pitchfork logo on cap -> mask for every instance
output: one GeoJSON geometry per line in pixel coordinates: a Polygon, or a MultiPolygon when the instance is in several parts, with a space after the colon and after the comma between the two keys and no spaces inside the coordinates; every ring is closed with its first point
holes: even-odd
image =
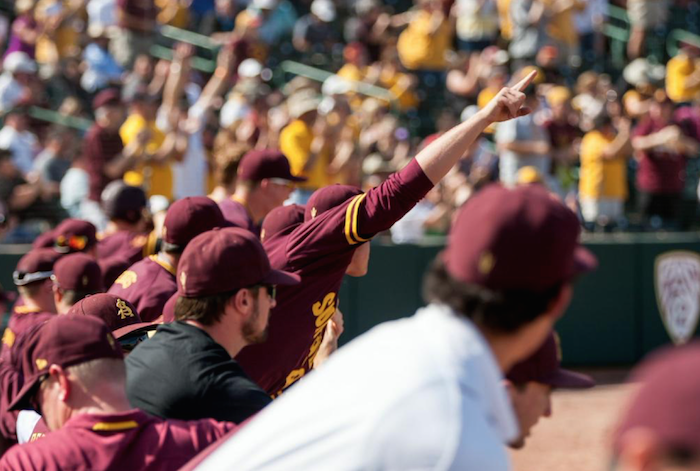
{"type": "Polygon", "coordinates": [[[655,283],[657,303],[663,323],[670,337],[675,344],[684,344],[694,335],[700,318],[700,255],[687,251],[672,251],[657,256],[655,264],[655,283]]]}
{"type": "Polygon", "coordinates": [[[126,303],[126,302],[120,299],[117,299],[116,306],[118,309],[118,316],[123,320],[127,318],[125,317],[134,317],[134,314],[132,310],[126,303]]]}
{"type": "Polygon", "coordinates": [[[180,275],[180,283],[182,287],[183,291],[186,290],[186,285],[187,277],[186,272],[182,271],[180,275]]]}

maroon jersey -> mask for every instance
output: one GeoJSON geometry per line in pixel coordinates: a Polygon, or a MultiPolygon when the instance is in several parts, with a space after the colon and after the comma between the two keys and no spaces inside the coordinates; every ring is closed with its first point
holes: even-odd
{"type": "Polygon", "coordinates": [[[77,470],[161,470],[166,471],[178,469],[206,447],[236,427],[234,424],[207,419],[194,421],[163,420],[151,417],[138,409],[114,414],[82,414],[72,418],[60,429],[47,434],[39,440],[12,448],[0,459],[0,470],[40,469],[46,471],[77,470]]]}
{"type": "Polygon", "coordinates": [[[2,351],[0,354],[0,360],[5,361],[10,361],[13,347],[18,336],[22,335],[26,331],[36,324],[43,322],[53,316],[53,314],[41,312],[23,305],[14,307],[7,326],[3,334],[2,341],[2,351]]]}
{"type": "Polygon", "coordinates": [[[239,202],[231,198],[227,198],[219,203],[219,207],[225,219],[231,226],[246,229],[253,233],[259,238],[261,229],[260,226],[255,224],[246,208],[239,202]]]}
{"type": "Polygon", "coordinates": [[[101,192],[110,180],[104,172],[104,166],[117,156],[123,151],[123,144],[118,131],[109,131],[95,124],[88,131],[83,140],[83,157],[89,177],[89,198],[94,201],[100,201],[101,192]]]}
{"type": "MultiPolygon", "coordinates": [[[[670,149],[653,149],[637,153],[640,155],[638,169],[636,175],[636,181],[638,189],[645,192],[656,194],[677,194],[682,192],[685,184],[686,157],[670,149]]],[[[633,130],[633,137],[646,136],[657,132],[669,125],[677,125],[676,121],[668,123],[656,122],[647,117],[633,130]]],[[[682,130],[685,126],[679,126],[682,130]]]]}
{"type": "Polygon", "coordinates": [[[338,293],[343,277],[357,247],[378,233],[388,229],[420,201],[433,185],[414,159],[407,167],[391,176],[384,183],[337,206],[298,226],[289,234],[283,232],[265,240],[264,244],[273,268],[293,272],[301,277],[301,285],[278,288],[276,308],[271,312],[268,338],[265,343],[244,348],[236,359],[252,379],[270,394],[276,396],[310,370],[322,339],[326,324],[335,312],[338,302],[338,293]],[[279,237],[285,237],[283,244],[278,241],[279,237]]]}
{"type": "Polygon", "coordinates": [[[134,264],[145,257],[147,249],[147,244],[149,235],[146,233],[136,233],[128,231],[119,231],[100,240],[97,245],[97,257],[103,274],[104,286],[111,286],[120,274],[134,264]],[[120,266],[124,268],[119,270],[120,266]]]}
{"type": "Polygon", "coordinates": [[[121,274],[107,292],[121,297],[131,302],[136,308],[143,322],[152,322],[159,318],[168,299],[177,291],[176,276],[175,268],[164,262],[154,255],[142,260],[131,266],[128,270],[121,274]]]}

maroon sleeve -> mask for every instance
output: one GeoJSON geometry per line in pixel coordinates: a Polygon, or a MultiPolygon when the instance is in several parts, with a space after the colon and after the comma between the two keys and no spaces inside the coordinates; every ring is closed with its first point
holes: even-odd
{"type": "Polygon", "coordinates": [[[202,451],[210,445],[225,436],[230,432],[239,428],[237,425],[231,422],[220,422],[213,419],[204,419],[196,421],[189,422],[191,439],[198,452],[202,451]]]}
{"type": "Polygon", "coordinates": [[[633,137],[640,137],[648,135],[652,133],[651,121],[647,119],[643,121],[636,126],[633,131],[633,137]]]}
{"type": "Polygon", "coordinates": [[[293,268],[300,261],[342,251],[367,241],[379,233],[388,229],[416,205],[434,186],[414,158],[404,169],[391,175],[387,180],[377,187],[354,197],[342,204],[323,213],[316,218],[301,225],[291,233],[287,245],[287,257],[293,268]]]}

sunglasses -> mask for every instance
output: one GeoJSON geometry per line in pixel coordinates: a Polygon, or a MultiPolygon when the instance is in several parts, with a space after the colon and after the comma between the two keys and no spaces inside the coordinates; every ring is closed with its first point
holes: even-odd
{"type": "Polygon", "coordinates": [[[284,179],[278,178],[270,178],[269,181],[275,184],[289,188],[294,188],[296,184],[292,181],[284,179]]]}
{"type": "Polygon", "coordinates": [[[124,338],[119,339],[118,341],[124,353],[128,353],[132,351],[136,346],[145,340],[149,338],[147,333],[142,333],[144,334],[138,335],[128,336],[124,338]]]}

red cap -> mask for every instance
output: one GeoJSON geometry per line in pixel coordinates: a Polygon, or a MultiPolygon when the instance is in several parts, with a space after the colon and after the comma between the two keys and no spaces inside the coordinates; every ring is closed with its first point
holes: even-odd
{"type": "Polygon", "coordinates": [[[178,246],[183,249],[190,241],[198,235],[214,228],[226,225],[224,218],[218,205],[208,197],[200,196],[182,198],[175,202],[169,207],[165,218],[162,238],[164,242],[178,246]]]}
{"type": "Polygon", "coordinates": [[[116,106],[121,105],[121,97],[119,91],[115,89],[106,89],[97,94],[93,100],[92,104],[92,108],[95,110],[101,107],[106,106],[116,106]]]}
{"type": "Polygon", "coordinates": [[[540,293],[572,279],[578,274],[593,270],[597,265],[595,256],[579,244],[580,225],[577,216],[542,187],[537,185],[529,185],[510,189],[494,184],[483,189],[465,203],[459,212],[450,233],[446,250],[441,254],[450,275],[459,281],[483,286],[495,290],[523,290],[540,293]]]}
{"type": "Polygon", "coordinates": [[[292,204],[290,205],[277,207],[268,213],[264,218],[261,229],[261,240],[264,240],[290,227],[298,224],[304,222],[304,217],[305,207],[301,205],[292,204]]]}
{"type": "Polygon", "coordinates": [[[282,271],[271,269],[268,258],[259,240],[249,231],[238,228],[223,228],[210,231],[195,237],[184,251],[178,265],[177,276],[179,296],[188,297],[199,297],[234,291],[261,284],[278,285],[293,285],[299,283],[300,279],[297,275],[282,271]]]}
{"type": "Polygon", "coordinates": [[[53,230],[40,234],[37,238],[36,238],[32,244],[32,248],[36,249],[37,248],[53,248],[55,243],[54,237],[53,230]]]}
{"type": "Polygon", "coordinates": [[[245,154],[241,160],[238,167],[238,178],[243,181],[258,181],[275,178],[296,182],[301,182],[306,181],[306,178],[292,175],[289,163],[287,157],[278,150],[252,150],[245,154]]]}
{"type": "Polygon", "coordinates": [[[306,204],[305,217],[305,221],[311,220],[329,209],[338,206],[353,197],[363,193],[359,188],[348,185],[335,184],[327,186],[315,191],[311,196],[306,204]]]}
{"type": "Polygon", "coordinates": [[[74,253],[63,257],[55,263],[53,278],[54,282],[61,288],[65,290],[69,290],[96,293],[104,291],[101,268],[93,257],[83,253],[74,253]]]}
{"type": "Polygon", "coordinates": [[[172,295],[166,303],[163,309],[162,318],[163,323],[169,323],[175,321],[175,308],[179,295],[176,291],[176,293],[172,295]]]}
{"type": "Polygon", "coordinates": [[[560,368],[561,355],[560,341],[558,335],[553,332],[536,352],[526,359],[512,367],[506,375],[507,379],[516,384],[522,384],[530,382],[536,382],[549,385],[555,388],[576,389],[592,388],[596,384],[591,377],[560,368]]]}
{"type": "Polygon", "coordinates": [[[22,349],[18,349],[24,381],[23,386],[8,407],[9,410],[31,409],[31,399],[43,376],[48,374],[50,366],[55,364],[65,368],[101,358],[123,359],[122,351],[105,323],[96,318],[66,314],[66,315],[56,316],[28,331],[22,342],[22,349]]]}
{"type": "Polygon", "coordinates": [[[620,453],[625,433],[635,429],[648,429],[656,435],[662,449],[677,448],[700,452],[700,374],[700,344],[696,341],[685,346],[666,349],[653,355],[632,373],[632,381],[642,383],[623,416],[613,437],[615,450],[620,453]]]}
{"type": "Polygon", "coordinates": [[[55,228],[53,232],[55,240],[55,249],[62,253],[79,252],[87,250],[96,245],[97,241],[95,225],[87,221],[76,219],[66,219],[55,228]]]}
{"type": "Polygon", "coordinates": [[[84,298],[71,307],[67,314],[86,316],[90,316],[100,318],[109,328],[117,339],[124,335],[124,328],[134,326],[139,327],[144,324],[141,319],[135,307],[128,301],[108,293],[100,293],[84,298]]]}
{"type": "Polygon", "coordinates": [[[19,261],[13,274],[13,278],[15,286],[23,286],[32,283],[50,278],[53,273],[54,265],[62,255],[51,248],[41,248],[37,249],[33,249],[22,257],[19,261]]]}

